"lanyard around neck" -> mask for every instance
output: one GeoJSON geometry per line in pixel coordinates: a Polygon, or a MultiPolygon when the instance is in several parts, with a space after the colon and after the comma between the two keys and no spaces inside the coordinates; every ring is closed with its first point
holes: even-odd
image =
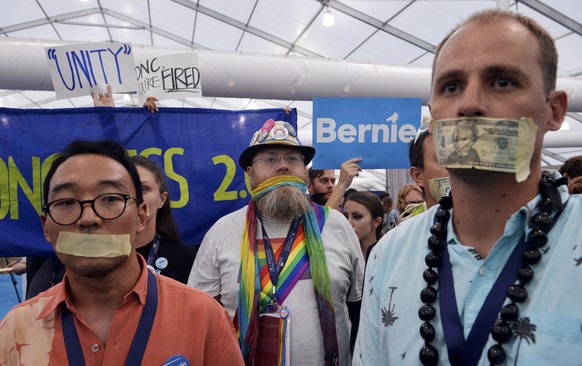
{"type": "Polygon", "coordinates": [[[452,366],[471,365],[476,365],[481,355],[499,311],[505,300],[508,286],[515,282],[517,269],[522,263],[521,254],[526,246],[523,235],[511,254],[507,262],[486,298],[481,308],[466,340],[464,339],[463,327],[457,306],[452,270],[447,247],[441,252],[443,257],[438,266],[439,278],[439,303],[443,329],[449,357],[449,361],[452,366]]]}
{"type": "Polygon", "coordinates": [[[288,258],[294,241],[300,225],[302,221],[302,217],[296,217],[292,222],[285,240],[282,251],[277,262],[275,258],[274,250],[265,230],[264,225],[258,213],[257,216],[261,222],[261,226],[263,237],[263,242],[265,250],[267,264],[269,271],[270,277],[273,287],[273,300],[276,300],[276,288],[277,290],[279,276],[288,258]]]}
{"type": "MultiPolygon", "coordinates": [[[[517,280],[517,270],[523,263],[522,255],[527,245],[524,234],[514,249],[486,298],[465,341],[463,327],[458,311],[451,265],[448,252],[447,243],[443,243],[442,258],[438,266],[439,302],[441,319],[450,363],[452,366],[477,365],[500,310],[505,301],[508,287],[517,280]]],[[[563,211],[559,211],[553,218],[551,228],[557,221],[563,211]]]]}
{"type": "MultiPolygon", "coordinates": [[[[158,303],[158,299],[157,282],[155,276],[147,269],[148,277],[148,287],[146,299],[146,303],[143,309],[142,314],[129,351],[125,365],[130,366],[137,366],[141,364],[150,335],[157,309],[158,303]]],[[[85,362],[80,342],[74,321],[73,316],[67,308],[64,302],[61,308],[62,328],[69,365],[84,366],[85,362]]]]}
{"type": "Polygon", "coordinates": [[[160,244],[160,238],[159,234],[156,234],[148,253],[147,261],[147,265],[152,266],[153,268],[157,256],[160,244]]]}

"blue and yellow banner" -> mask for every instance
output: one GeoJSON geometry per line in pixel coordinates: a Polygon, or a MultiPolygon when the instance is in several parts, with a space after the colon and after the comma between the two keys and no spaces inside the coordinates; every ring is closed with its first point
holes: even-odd
{"type": "Polygon", "coordinates": [[[192,245],[200,244],[205,233],[219,218],[247,204],[250,196],[243,169],[238,166],[238,156],[248,145],[253,134],[268,119],[283,120],[297,126],[295,109],[288,114],[282,109],[270,109],[243,111],[179,108],[161,108],[159,113],[151,113],[144,108],[93,108],[28,110],[0,108],[0,256],[23,256],[46,255],[52,253],[52,248],[43,235],[39,218],[42,202],[42,183],[54,156],[70,142],[76,139],[98,140],[113,139],[125,146],[129,153],[146,156],[156,161],[164,169],[170,190],[171,205],[183,241],[192,245]]]}

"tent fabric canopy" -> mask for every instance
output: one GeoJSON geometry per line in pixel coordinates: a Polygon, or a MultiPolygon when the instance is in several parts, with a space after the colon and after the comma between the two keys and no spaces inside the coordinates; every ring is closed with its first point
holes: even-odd
{"type": "MultiPolygon", "coordinates": [[[[0,3],[0,49],[3,41],[28,40],[32,43],[46,41],[69,43],[115,41],[166,49],[168,54],[194,49],[207,51],[285,57],[302,57],[399,67],[430,68],[436,45],[448,31],[474,11],[498,6],[505,7],[532,17],[548,29],[556,40],[559,54],[558,77],[582,80],[582,2],[574,0],[528,0],[514,1],[472,0],[468,1],[412,0],[379,1],[375,0],[197,0],[124,0],[21,0],[0,3]],[[336,23],[330,27],[322,25],[323,14],[329,8],[336,23]]],[[[297,108],[300,136],[311,136],[312,103],[304,100],[258,99],[240,96],[236,98],[206,96],[195,98],[161,101],[160,106],[229,109],[244,109],[286,107],[297,108]]],[[[53,91],[15,88],[0,90],[0,106],[15,108],[68,108],[92,106],[92,99],[88,97],[57,100],[53,91]]],[[[582,154],[582,140],[576,146],[544,149],[543,161],[546,166],[558,166],[568,157],[582,154]]],[[[367,171],[353,182],[357,189],[383,190],[388,182],[384,171],[367,171]]],[[[569,112],[564,128],[573,131],[582,131],[582,113],[569,112]]],[[[137,96],[128,94],[115,94],[116,106],[138,106],[137,96]]],[[[425,106],[422,114],[429,114],[425,106]]]]}

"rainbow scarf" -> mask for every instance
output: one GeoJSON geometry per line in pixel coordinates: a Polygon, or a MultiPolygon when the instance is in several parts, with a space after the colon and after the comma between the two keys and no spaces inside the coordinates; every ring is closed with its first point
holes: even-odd
{"type": "MultiPolygon", "coordinates": [[[[257,219],[255,200],[275,189],[284,186],[293,186],[304,192],[307,184],[301,179],[293,176],[276,176],[265,181],[257,186],[251,193],[253,198],[248,205],[245,224],[241,246],[241,259],[239,285],[239,295],[237,315],[239,342],[246,365],[253,365],[257,345],[258,333],[258,321],[260,310],[261,279],[258,261],[256,237],[257,219]]],[[[310,268],[323,338],[325,354],[325,365],[337,364],[339,355],[332,295],[324,248],[321,237],[321,232],[326,218],[329,212],[329,208],[314,204],[303,217],[303,223],[299,229],[305,235],[297,235],[293,249],[300,249],[302,245],[307,248],[308,264],[310,268]],[[302,243],[295,243],[300,236],[302,243]]],[[[286,288],[281,291],[288,294],[292,287],[291,281],[286,288]]],[[[292,261],[288,260],[283,269],[284,273],[292,261]]],[[[272,283],[271,290],[264,292],[272,293],[272,283]]]]}

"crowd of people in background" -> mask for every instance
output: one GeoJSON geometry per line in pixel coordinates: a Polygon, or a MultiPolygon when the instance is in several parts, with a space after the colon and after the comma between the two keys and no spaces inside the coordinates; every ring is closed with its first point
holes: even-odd
{"type": "MultiPolygon", "coordinates": [[[[421,127],[416,138],[410,144],[410,177],[413,182],[402,186],[397,192],[397,205],[394,207],[394,198],[386,191],[359,191],[349,186],[362,170],[356,163],[363,159],[350,159],[341,166],[338,180],[335,170],[315,170],[310,168],[306,171],[307,191],[313,202],[340,210],[352,225],[359,240],[362,251],[366,259],[374,245],[382,236],[402,222],[434,206],[442,196],[449,192],[437,192],[424,189],[431,179],[448,179],[448,172],[438,165],[432,146],[432,136],[421,127]],[[427,156],[420,161],[414,155],[419,143],[428,146],[427,156]],[[382,205],[382,215],[378,215],[378,204],[382,205]]],[[[175,279],[186,284],[199,246],[186,245],[181,242],[171,211],[168,188],[162,170],[156,162],[141,156],[133,156],[128,159],[135,164],[142,180],[144,198],[149,208],[146,230],[138,235],[136,250],[147,260],[149,266],[157,272],[175,279]]],[[[0,265],[5,269],[3,273],[28,274],[26,299],[33,297],[60,282],[64,273],[64,269],[56,257],[34,257],[30,258],[22,257],[0,265]],[[35,277],[40,268],[41,274],[35,277]]],[[[568,159],[559,167],[559,171],[567,180],[570,194],[582,194],[582,156],[575,156],[568,159]]],[[[421,149],[419,154],[424,157],[425,151],[421,149]]]]}

